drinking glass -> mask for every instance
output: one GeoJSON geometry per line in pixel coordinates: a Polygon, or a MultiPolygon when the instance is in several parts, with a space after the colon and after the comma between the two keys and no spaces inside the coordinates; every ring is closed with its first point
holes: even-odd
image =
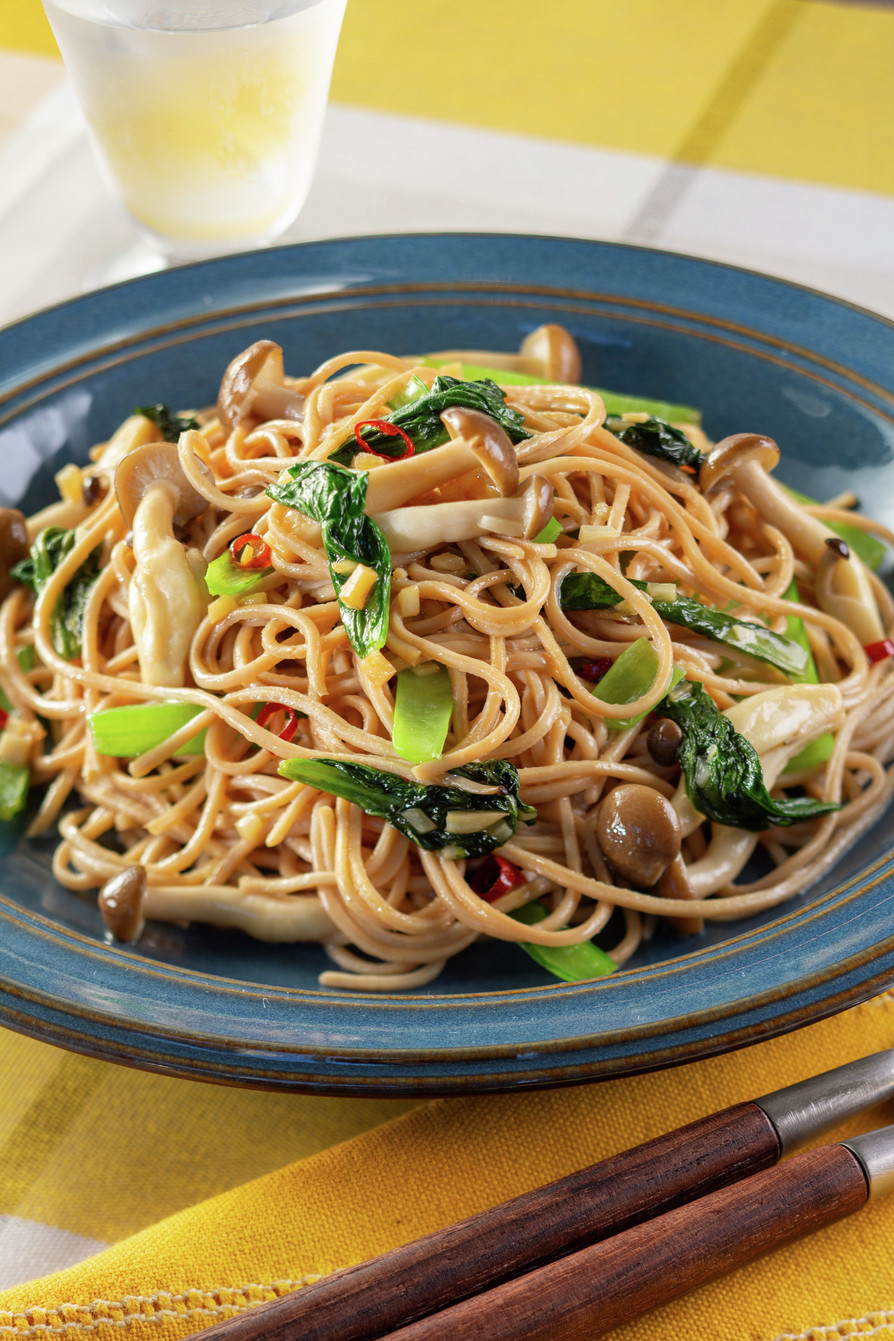
{"type": "Polygon", "coordinates": [[[305,202],[314,171],[345,0],[98,0],[42,0],[106,177],[144,238],[169,264],[253,247],[276,239],[294,220],[305,202]]]}

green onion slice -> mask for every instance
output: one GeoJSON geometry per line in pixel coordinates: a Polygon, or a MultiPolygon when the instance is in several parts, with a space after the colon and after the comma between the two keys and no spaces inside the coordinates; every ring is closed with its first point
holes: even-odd
{"type": "MultiPolygon", "coordinates": [[[[599,388],[586,388],[595,392],[603,399],[607,415],[621,415],[639,413],[674,423],[699,424],[701,420],[701,411],[690,406],[635,396],[599,388]]],[[[551,385],[547,379],[504,369],[495,369],[473,364],[462,364],[460,376],[463,380],[474,381],[489,379],[503,385],[551,385]]],[[[440,367],[452,361],[438,358],[425,358],[421,360],[423,366],[440,367]]]]}
{"type": "MultiPolygon", "coordinates": [[[[565,981],[574,982],[605,976],[615,971],[618,965],[609,955],[593,942],[589,941],[567,946],[548,946],[520,941],[520,947],[542,967],[565,981]]],[[[526,925],[533,925],[541,921],[548,915],[547,910],[541,903],[534,902],[514,911],[510,916],[526,925]]]]}
{"type": "MultiPolygon", "coordinates": [[[[824,732],[804,747],[797,755],[790,759],[783,772],[799,772],[820,767],[832,754],[835,744],[835,736],[830,732],[824,732]]],[[[798,683],[819,683],[819,678],[817,668],[810,647],[803,621],[798,616],[789,615],[786,622],[786,633],[789,638],[803,647],[807,654],[807,667],[800,675],[791,677],[798,683]]],[[[794,578],[783,594],[783,599],[800,602],[800,594],[794,578]]]]}
{"type": "Polygon", "coordinates": [[[14,764],[0,759],[0,820],[9,821],[26,806],[30,784],[30,771],[27,766],[14,764]]]}
{"type": "MultiPolygon", "coordinates": [[[[623,704],[633,702],[649,691],[654,683],[658,665],[658,656],[647,637],[641,637],[626,647],[592,691],[595,697],[608,704],[623,704]]],[[[642,721],[649,714],[644,713],[625,719],[605,719],[606,727],[611,730],[625,729],[642,721]]],[[[668,686],[668,690],[682,678],[683,672],[675,666],[668,686]]]]}
{"type": "Polygon", "coordinates": [[[225,595],[235,598],[249,593],[257,588],[261,581],[274,571],[272,567],[257,569],[242,567],[233,560],[229,550],[226,550],[209,564],[205,576],[206,587],[213,596],[225,595]]]}
{"type": "MultiPolygon", "coordinates": [[[[94,745],[99,753],[113,757],[124,758],[137,757],[165,742],[178,730],[203,711],[199,706],[178,702],[158,702],[112,708],[91,714],[87,719],[94,745]]],[[[205,744],[205,732],[201,731],[176,751],[175,756],[195,755],[203,753],[205,744]]]]}
{"type": "Polygon", "coordinates": [[[446,667],[429,662],[418,668],[408,668],[400,671],[397,676],[393,733],[393,743],[401,756],[414,765],[439,758],[443,751],[453,712],[454,701],[450,676],[446,667]]]}

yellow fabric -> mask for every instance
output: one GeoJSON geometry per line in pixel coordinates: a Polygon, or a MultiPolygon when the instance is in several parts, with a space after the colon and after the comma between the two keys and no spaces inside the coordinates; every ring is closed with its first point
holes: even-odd
{"type": "MultiPolygon", "coordinates": [[[[698,1116],[894,1043],[894,998],[889,994],[794,1034],[672,1071],[563,1090],[435,1100],[173,1215],[74,1268],[0,1294],[0,1336],[86,1333],[110,1341],[126,1320],[129,1337],[169,1341],[257,1302],[410,1239],[698,1116]]],[[[767,1341],[863,1335],[894,1339],[894,1196],[871,1204],[855,1216],[612,1333],[615,1341],[767,1341]]],[[[122,1073],[77,1060],[67,1078],[45,1069],[42,1101],[57,1147],[52,1179],[45,1180],[39,1210],[52,1215],[51,1187],[77,1190],[82,1213],[64,1217],[82,1233],[106,1232],[115,1217],[101,1203],[121,1197],[139,1215],[138,1188],[150,1204],[178,1160],[189,1162],[171,1130],[141,1143],[132,1125],[138,1152],[129,1160],[113,1149],[80,1167],[91,1122],[95,1133],[111,1128],[96,1081],[109,1081],[105,1096],[126,1090],[122,1073]],[[66,1115],[78,1106],[81,1134],[68,1141],[66,1115]]],[[[300,1123],[333,1102],[325,1099],[239,1094],[145,1076],[139,1080],[146,1130],[176,1114],[186,1138],[213,1122],[204,1157],[218,1153],[220,1178],[258,1169],[251,1146],[279,1140],[274,1157],[290,1143],[301,1150],[300,1123]]],[[[890,1104],[842,1127],[835,1136],[883,1124],[893,1117],[890,1104]]],[[[337,1100],[342,1115],[354,1113],[356,1131],[373,1117],[373,1109],[361,1101],[337,1100]]],[[[38,1044],[17,1040],[21,1068],[47,1066],[38,1044]]],[[[4,1160],[0,1182],[7,1190],[17,1175],[4,1160]]],[[[126,1093],[120,1111],[135,1122],[126,1093]]]]}
{"type": "MultiPolygon", "coordinates": [[[[734,4],[705,0],[553,0],[534,23],[516,0],[349,0],[331,88],[334,100],[348,104],[663,157],[684,164],[728,168],[894,195],[894,8],[880,4],[831,3],[820,0],[739,0],[734,4]]],[[[38,0],[1,0],[0,47],[54,54],[57,50],[38,0]]]]}

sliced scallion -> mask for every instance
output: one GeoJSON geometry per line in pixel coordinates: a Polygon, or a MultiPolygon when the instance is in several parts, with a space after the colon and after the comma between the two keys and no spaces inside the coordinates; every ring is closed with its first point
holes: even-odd
{"type": "MultiPolygon", "coordinates": [[[[616,970],[617,964],[610,956],[592,941],[564,946],[550,946],[525,942],[519,943],[521,948],[542,967],[565,981],[581,981],[608,975],[616,970]]],[[[526,925],[533,925],[543,920],[549,914],[542,904],[534,902],[514,911],[512,917],[526,925]]]]}
{"type": "MultiPolygon", "coordinates": [[[[600,396],[605,404],[606,414],[618,416],[637,413],[675,423],[699,424],[701,420],[700,410],[690,406],[635,396],[599,388],[588,388],[600,396]]],[[[472,364],[462,364],[460,375],[463,380],[474,381],[489,379],[501,385],[550,385],[549,380],[524,373],[472,364]]],[[[438,367],[451,361],[437,358],[425,358],[420,361],[425,366],[438,367]]]]}
{"type": "MultiPolygon", "coordinates": [[[[603,702],[614,705],[630,703],[641,697],[653,687],[658,666],[658,656],[648,639],[641,637],[626,647],[592,691],[594,696],[603,702]]],[[[624,719],[604,719],[608,729],[618,730],[637,725],[648,713],[642,713],[635,717],[624,719]]],[[[675,667],[665,693],[682,678],[683,672],[675,667]]]]}
{"type": "MultiPolygon", "coordinates": [[[[161,744],[204,710],[194,705],[177,702],[159,702],[115,707],[91,714],[87,719],[94,745],[99,753],[113,757],[124,758],[137,757],[161,744]]],[[[205,732],[201,731],[175,752],[177,756],[202,754],[205,744],[205,732]]]]}
{"type": "Polygon", "coordinates": [[[8,821],[25,808],[30,785],[30,771],[27,766],[16,764],[0,759],[0,820],[8,821]]]}
{"type": "Polygon", "coordinates": [[[421,668],[407,668],[399,672],[397,678],[393,732],[393,742],[400,755],[409,762],[417,764],[439,758],[442,754],[452,716],[454,703],[451,682],[447,668],[439,665],[432,670],[432,662],[421,668]]]}
{"type": "Polygon", "coordinates": [[[262,580],[273,572],[273,568],[254,569],[241,566],[234,561],[228,549],[208,564],[205,579],[206,587],[213,596],[225,595],[235,598],[249,593],[256,589],[262,580]]]}

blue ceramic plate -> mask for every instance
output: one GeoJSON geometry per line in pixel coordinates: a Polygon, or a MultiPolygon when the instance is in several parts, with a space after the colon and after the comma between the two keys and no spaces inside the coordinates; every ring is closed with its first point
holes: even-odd
{"type": "MultiPolygon", "coordinates": [[[[854,487],[868,512],[891,523],[894,495],[894,325],[838,301],[752,273],[664,253],[588,242],[517,236],[437,235],[348,240],[278,249],[179,269],[92,294],[0,332],[0,454],[4,501],[30,510],[51,497],[53,473],[69,458],[79,460],[137,405],[160,399],[180,407],[213,402],[222,369],[236,352],[263,335],[282,343],[288,370],[302,372],[342,349],[516,348],[525,333],[547,320],[567,324],[582,345],[587,382],[702,406],[711,435],[754,429],[775,437],[784,448],[780,477],[818,498],[854,487]]],[[[29,842],[10,825],[0,837],[0,1022],[67,1047],[159,1071],[228,1083],[335,1093],[442,1093],[573,1082],[675,1064],[780,1033],[869,997],[894,982],[894,871],[887,818],[825,880],[773,914],[682,940],[664,935],[613,978],[580,985],[557,985],[512,946],[480,942],[423,994],[384,997],[319,990],[315,980],[325,958],[317,946],[272,946],[202,927],[151,926],[136,952],[106,945],[94,902],[61,889],[50,876],[50,842],[29,842]]]]}

